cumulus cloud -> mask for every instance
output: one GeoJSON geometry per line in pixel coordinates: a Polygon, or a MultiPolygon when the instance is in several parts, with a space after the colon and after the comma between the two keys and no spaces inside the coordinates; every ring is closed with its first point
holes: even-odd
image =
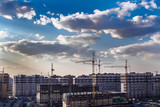
{"type": "Polygon", "coordinates": [[[159,8],[155,2],[155,0],[152,0],[148,2],[149,1],[143,0],[142,1],[140,4],[142,6],[146,9],[155,9],[159,8]]]}
{"type": "Polygon", "coordinates": [[[29,20],[31,20],[36,14],[34,9],[30,7],[29,3],[27,2],[19,2],[16,0],[2,0],[0,3],[0,16],[4,17],[5,18],[10,19],[12,20],[14,16],[17,16],[19,18],[25,18],[29,20]]]}
{"type": "Polygon", "coordinates": [[[110,33],[112,37],[119,38],[128,37],[143,36],[154,33],[159,32],[160,26],[159,28],[160,22],[159,24],[160,17],[151,15],[144,18],[141,16],[136,16],[132,18],[134,19],[129,19],[129,20],[117,17],[112,16],[112,12],[110,10],[102,11],[96,10],[94,14],[92,14],[78,13],[66,16],[60,15],[60,18],[52,18],[51,17],[52,23],[55,27],[59,29],[63,29],[67,30],[71,32],[85,32],[94,31],[92,32],[99,31],[103,31],[107,34],[110,33]]]}
{"type": "Polygon", "coordinates": [[[130,11],[136,10],[135,9],[139,6],[135,3],[131,3],[129,0],[128,2],[124,2],[118,3],[120,7],[121,8],[111,9],[114,13],[115,11],[117,15],[118,13],[118,17],[130,16],[129,10],[130,11]]]}
{"type": "MultiPolygon", "coordinates": [[[[159,32],[159,26],[160,24],[158,20],[160,20],[160,17],[151,15],[144,18],[141,16],[136,16],[131,19],[126,19],[122,17],[129,16],[130,16],[129,10],[130,11],[132,11],[138,8],[138,4],[129,2],[125,2],[119,3],[117,4],[121,7],[117,8],[114,8],[103,11],[97,10],[94,11],[94,14],[81,13],[77,13],[66,16],[60,15],[60,18],[51,18],[52,23],[56,28],[60,29],[64,29],[69,31],[70,32],[93,32],[102,31],[107,34],[111,34],[112,37],[117,38],[131,37],[140,36],[145,36],[151,34],[155,34],[153,33],[159,32]],[[118,16],[117,17],[113,15],[115,14],[118,16]]],[[[154,1],[150,1],[152,2],[152,6],[154,1]]],[[[48,19],[49,21],[50,23],[50,19],[48,19]]]]}
{"type": "Polygon", "coordinates": [[[2,39],[8,37],[9,37],[9,35],[7,31],[2,31],[4,30],[0,31],[0,39],[2,39]]]}
{"type": "Polygon", "coordinates": [[[41,34],[36,34],[34,35],[36,39],[41,40],[45,38],[46,37],[39,35],[41,34]]]}
{"type": "Polygon", "coordinates": [[[160,33],[158,33],[152,36],[151,35],[151,39],[156,43],[159,43],[160,45],[160,33]]]}
{"type": "Polygon", "coordinates": [[[32,33],[27,36],[27,40],[44,40],[45,36],[46,35],[42,35],[37,33],[35,34],[32,33]]]}
{"type": "Polygon", "coordinates": [[[119,48],[114,48],[110,50],[112,54],[121,54],[134,56],[138,55],[142,53],[159,53],[160,52],[159,48],[160,44],[158,44],[152,41],[148,41],[150,42],[147,42],[139,44],[134,44],[125,46],[117,47],[119,48]]]}
{"type": "Polygon", "coordinates": [[[28,12],[24,13],[18,12],[17,15],[18,18],[25,18],[31,20],[36,14],[34,10],[33,9],[32,7],[31,10],[28,12]]]}
{"type": "MultiPolygon", "coordinates": [[[[94,10],[94,14],[86,14],[82,12],[83,13],[77,13],[66,16],[60,15],[60,18],[54,18],[52,17],[50,18],[44,15],[40,15],[40,19],[36,19],[38,20],[34,21],[34,24],[38,24],[45,25],[52,22],[52,23],[55,27],[59,29],[63,29],[67,30],[71,32],[83,32],[94,31],[92,32],[107,30],[107,29],[111,31],[112,28],[113,30],[116,26],[116,28],[121,27],[122,24],[123,25],[131,23],[123,19],[124,16],[130,16],[130,15],[129,11],[133,11],[134,10],[138,7],[136,3],[132,3],[129,1],[127,2],[118,3],[118,4],[120,7],[119,8],[115,8],[109,9],[104,11],[94,10]],[[112,16],[112,14],[117,14],[118,16],[117,18],[112,16]],[[119,24],[120,26],[118,26],[119,24]]],[[[47,13],[47,14],[52,14],[49,10],[47,13]]]]}
{"type": "Polygon", "coordinates": [[[79,45],[71,45],[61,44],[54,41],[53,42],[49,41],[33,41],[21,40],[17,42],[9,42],[1,44],[1,47],[3,47],[3,50],[10,52],[12,52],[24,55],[30,56],[43,55],[47,55],[45,54],[55,56],[61,56],[61,53],[66,53],[65,56],[73,56],[75,54],[85,55],[86,53],[86,56],[88,52],[90,53],[89,47],[83,47],[79,45]]]}
{"type": "MultiPolygon", "coordinates": [[[[94,10],[94,12],[93,14],[89,14],[81,12],[82,13],[77,12],[77,13],[65,16],[61,14],[59,18],[47,18],[47,17],[43,19],[45,21],[37,20],[37,24],[40,24],[45,25],[52,22],[53,25],[58,29],[64,29],[70,32],[95,32],[102,31],[107,34],[111,34],[112,37],[116,38],[133,37],[140,36],[144,36],[152,34],[159,32],[160,27],[159,29],[160,22],[159,24],[160,17],[152,15],[143,17],[141,16],[136,16],[130,19],[126,19],[123,17],[128,16],[130,16],[130,11],[132,11],[138,8],[142,4],[131,3],[129,0],[128,2],[124,2],[118,3],[119,7],[118,8],[114,8],[102,11],[98,10],[94,10]]],[[[155,3],[154,0],[152,0],[148,3],[150,3],[150,7],[154,8],[158,8],[155,3]]],[[[144,2],[146,1],[141,1],[144,2]]]]}
{"type": "Polygon", "coordinates": [[[31,41],[23,39],[24,40],[19,40],[18,42],[14,41],[10,42],[2,42],[0,43],[0,47],[1,51],[13,52],[19,54],[27,56],[31,56],[44,57],[44,59],[48,59],[49,56],[56,56],[59,58],[75,58],[86,57],[90,56],[93,51],[88,45],[88,44],[92,44],[100,37],[96,35],[86,34],[80,34],[82,35],[74,36],[66,36],[60,35],[58,36],[56,41],[31,41]],[[82,40],[83,42],[80,41],[82,40]]]}
{"type": "Polygon", "coordinates": [[[109,49],[108,51],[105,51],[114,56],[143,56],[143,58],[146,58],[151,57],[155,55],[159,55],[160,53],[160,33],[158,33],[156,34],[152,36],[151,35],[151,40],[147,41],[143,43],[139,43],[128,45],[118,47],[109,49]]]}
{"type": "Polygon", "coordinates": [[[96,34],[83,33],[82,34],[70,36],[59,35],[57,38],[58,41],[62,44],[83,44],[83,46],[87,46],[91,44],[95,44],[95,43],[99,38],[100,40],[100,36],[99,35],[95,33],[96,34]]]}
{"type": "Polygon", "coordinates": [[[83,13],[77,13],[70,15],[66,16],[60,15],[60,16],[59,20],[58,18],[51,18],[52,22],[52,23],[56,28],[61,29],[65,29],[71,32],[77,32],[90,31],[94,31],[107,29],[111,29],[116,28],[120,26],[124,25],[128,23],[129,24],[126,20],[113,17],[109,14],[112,13],[108,10],[104,11],[95,10],[94,13],[95,14],[86,14],[82,12],[83,13]],[[117,26],[118,24],[119,26],[117,26]]]}
{"type": "Polygon", "coordinates": [[[46,13],[53,16],[55,14],[53,13],[52,13],[49,11],[46,13]]]}
{"type": "Polygon", "coordinates": [[[40,15],[40,19],[38,21],[38,18],[35,22],[34,20],[34,24],[38,24],[45,25],[49,23],[51,23],[51,19],[44,15],[40,15]]]}

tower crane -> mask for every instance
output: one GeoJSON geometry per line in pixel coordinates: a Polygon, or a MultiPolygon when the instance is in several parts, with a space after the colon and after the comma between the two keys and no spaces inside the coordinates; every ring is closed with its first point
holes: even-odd
{"type": "Polygon", "coordinates": [[[104,68],[125,68],[125,72],[126,82],[126,87],[127,99],[129,99],[128,85],[128,67],[129,67],[131,66],[128,66],[127,59],[125,62],[125,66],[104,66],[104,68]]]}
{"type": "Polygon", "coordinates": [[[92,60],[91,60],[77,61],[76,63],[90,64],[92,65],[92,96],[93,106],[96,107],[95,100],[95,64],[96,66],[95,61],[96,61],[95,58],[95,54],[93,51],[93,55],[92,60]]]}
{"type": "Polygon", "coordinates": [[[51,78],[53,75],[53,71],[55,71],[53,68],[53,63],[51,63],[51,78]]]}
{"type": "Polygon", "coordinates": [[[49,84],[48,85],[49,96],[48,97],[50,107],[52,107],[52,98],[51,94],[54,81],[53,75],[53,71],[55,71],[53,68],[53,63],[51,63],[51,73],[50,80],[51,80],[49,84]]]}
{"type": "Polygon", "coordinates": [[[101,65],[101,60],[99,59],[98,65],[97,63],[99,69],[98,76],[98,84],[100,87],[101,81],[101,67],[102,63],[101,65]]]}

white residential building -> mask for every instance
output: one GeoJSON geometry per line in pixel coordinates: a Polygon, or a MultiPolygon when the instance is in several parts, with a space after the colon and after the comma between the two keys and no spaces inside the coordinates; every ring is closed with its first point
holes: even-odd
{"type": "Polygon", "coordinates": [[[17,75],[19,76],[14,76],[13,92],[13,95],[16,96],[32,96],[36,95],[37,84],[41,83],[45,83],[49,81],[49,79],[43,76],[37,75],[28,76],[24,75],[17,75]]]}
{"type": "MultiPolygon", "coordinates": [[[[96,74],[95,78],[96,86],[98,86],[100,91],[116,91],[120,92],[121,91],[121,87],[120,74],[108,73],[109,74],[105,73],[103,74],[96,74]]],[[[83,75],[81,76],[77,76],[79,77],[75,78],[75,84],[82,86],[87,85],[85,86],[90,85],[92,85],[92,75],[83,75]]]]}
{"type": "Polygon", "coordinates": [[[103,74],[98,75],[97,73],[96,78],[96,84],[99,85],[99,90],[102,91],[113,91],[120,92],[121,91],[121,87],[120,74],[112,73],[103,73],[105,74],[103,74]]]}
{"type": "MultiPolygon", "coordinates": [[[[128,94],[129,98],[138,98],[138,99],[142,98],[146,98],[153,97],[152,90],[152,85],[153,81],[152,80],[154,77],[152,73],[150,72],[142,73],[138,73],[133,72],[129,73],[127,77],[128,79],[128,94]]],[[[122,90],[120,91],[125,92],[126,92],[126,76],[127,75],[123,74],[121,76],[121,88],[122,90]]]]}
{"type": "Polygon", "coordinates": [[[49,78],[50,77],[46,77],[38,75],[27,76],[25,75],[17,75],[19,76],[14,76],[13,92],[13,95],[16,96],[35,96],[36,94],[37,85],[43,83],[61,84],[66,85],[73,84],[73,80],[74,76],[68,75],[63,77],[55,75],[49,78]]]}
{"type": "Polygon", "coordinates": [[[92,85],[92,76],[91,75],[87,76],[89,75],[82,75],[75,78],[75,84],[81,86],[87,86],[92,85]]]}
{"type": "Polygon", "coordinates": [[[156,98],[160,97],[160,74],[156,74],[156,75],[152,77],[151,84],[151,93],[153,97],[158,97],[156,98]]]}
{"type": "MultiPolygon", "coordinates": [[[[19,76],[14,76],[13,93],[14,96],[35,96],[36,94],[37,84],[44,83],[60,84],[65,85],[70,85],[75,84],[81,86],[92,86],[92,75],[83,75],[76,77],[69,75],[61,77],[62,76],[57,76],[55,75],[50,78],[38,75],[27,76],[25,75],[17,75],[19,76]]],[[[130,98],[139,98],[137,99],[143,98],[156,97],[160,97],[160,75],[152,75],[154,74],[150,72],[142,73],[138,73],[132,72],[128,74],[128,94],[130,98]]],[[[105,73],[103,74],[96,74],[95,78],[96,86],[97,87],[99,87],[99,91],[107,91],[126,92],[126,78],[125,74],[119,74],[109,73],[105,73]]]]}

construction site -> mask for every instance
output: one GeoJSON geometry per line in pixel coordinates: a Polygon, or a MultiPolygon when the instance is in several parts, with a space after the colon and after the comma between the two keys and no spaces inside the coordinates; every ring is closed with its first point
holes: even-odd
{"type": "MultiPolygon", "coordinates": [[[[63,97],[64,93],[75,93],[88,92],[92,92],[92,87],[90,86],[86,86],[70,85],[64,85],[56,84],[58,85],[54,84],[39,84],[37,87],[36,99],[37,103],[44,104],[50,104],[50,106],[62,107],[62,105],[63,97]]],[[[96,92],[97,91],[99,90],[98,87],[95,87],[96,92]]]]}
{"type": "MultiPolygon", "coordinates": [[[[71,75],[59,76],[54,74],[53,62],[51,65],[51,71],[50,76],[46,77],[42,75],[34,75],[30,76],[24,75],[19,75],[14,77],[14,98],[18,98],[18,101],[22,100],[21,104],[17,102],[17,103],[13,101],[13,104],[25,105],[26,104],[35,105],[39,105],[39,107],[133,107],[133,105],[149,105],[154,104],[152,105],[157,105],[160,97],[160,76],[156,70],[156,75],[151,72],[142,73],[138,73],[132,72],[128,73],[129,64],[126,59],[124,66],[102,66],[105,68],[124,68],[125,73],[101,73],[101,67],[102,65],[100,60],[96,60],[94,52],[91,60],[76,61],[76,63],[88,64],[92,66],[92,73],[88,75],[83,75],[77,76],[71,75]],[[95,67],[98,67],[98,72],[95,73],[95,67]],[[141,102],[145,100],[147,102],[141,102]],[[153,100],[155,102],[149,102],[153,100]]],[[[8,75],[4,73],[4,68],[1,75],[1,86],[0,91],[5,98],[7,94],[8,75]]]]}
{"type": "Polygon", "coordinates": [[[95,95],[95,99],[91,98],[93,97],[92,94],[94,93],[90,92],[84,92],[80,93],[82,92],[76,93],[67,93],[63,94],[63,107],[100,107],[105,106],[124,105],[128,103],[127,99],[126,98],[126,93],[118,92],[97,92],[96,90],[95,95]]]}
{"type": "MultiPolygon", "coordinates": [[[[99,86],[101,83],[101,76],[100,78],[101,71],[100,73],[101,66],[101,62],[99,59],[98,62],[95,58],[95,54],[94,52],[91,60],[78,61],[75,63],[80,63],[92,65],[92,77],[91,75],[92,80],[92,84],[91,86],[87,86],[69,85],[70,84],[66,85],[58,84],[58,85],[51,80],[51,83],[47,84],[39,84],[37,87],[37,91],[36,96],[37,102],[43,104],[47,104],[51,107],[93,107],[98,107],[116,105],[123,105],[128,103],[128,98],[129,98],[128,94],[127,76],[127,68],[129,67],[127,64],[127,59],[125,65],[126,66],[104,66],[107,67],[112,67],[110,68],[117,67],[124,67],[126,72],[125,73],[126,86],[126,90],[125,92],[105,91],[100,91],[99,86]],[[99,75],[98,79],[96,81],[95,66],[98,66],[99,68],[99,73],[96,75],[99,75]]],[[[53,75],[53,70],[54,72],[53,65],[53,64],[51,64],[51,78],[53,75]]]]}

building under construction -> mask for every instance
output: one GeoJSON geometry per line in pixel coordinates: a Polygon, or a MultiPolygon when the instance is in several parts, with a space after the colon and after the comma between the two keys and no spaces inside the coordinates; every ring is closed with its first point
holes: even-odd
{"type": "MultiPolygon", "coordinates": [[[[92,86],[86,86],[70,85],[54,84],[40,84],[38,85],[37,86],[37,90],[36,99],[38,103],[43,104],[47,104],[53,107],[62,107],[62,102],[63,94],[66,93],[70,93],[85,92],[92,92],[92,86]]],[[[95,87],[96,92],[97,91],[99,90],[98,87],[95,87]]]]}
{"type": "Polygon", "coordinates": [[[95,92],[95,98],[94,100],[96,101],[93,101],[92,92],[80,92],[78,93],[67,93],[63,94],[63,107],[95,107],[110,106],[118,105],[118,107],[121,107],[121,104],[123,107],[123,105],[128,103],[126,99],[127,95],[126,93],[118,92],[95,92]]]}

